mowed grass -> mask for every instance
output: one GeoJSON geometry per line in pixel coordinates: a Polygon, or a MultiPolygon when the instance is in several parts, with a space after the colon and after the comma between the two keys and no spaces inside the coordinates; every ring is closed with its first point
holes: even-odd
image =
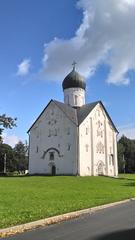
{"type": "Polygon", "coordinates": [[[120,179],[116,179],[104,177],[68,177],[64,176],[54,177],[41,177],[37,176],[29,177],[0,177],[0,228],[3,228],[44,218],[77,210],[87,208],[128,198],[135,197],[135,175],[120,175],[120,179]]]}

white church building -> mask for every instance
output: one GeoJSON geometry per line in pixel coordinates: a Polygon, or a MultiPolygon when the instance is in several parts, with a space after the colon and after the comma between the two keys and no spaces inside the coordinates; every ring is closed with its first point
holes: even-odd
{"type": "Polygon", "coordinates": [[[85,100],[86,84],[82,76],[76,72],[74,64],[73,69],[65,78],[62,84],[64,95],[64,103],[55,100],[51,100],[33,124],[28,131],[29,137],[29,174],[61,175],[98,176],[96,175],[117,176],[118,174],[117,151],[117,136],[118,132],[103,104],[101,101],[94,102],[85,104],[85,100]]]}

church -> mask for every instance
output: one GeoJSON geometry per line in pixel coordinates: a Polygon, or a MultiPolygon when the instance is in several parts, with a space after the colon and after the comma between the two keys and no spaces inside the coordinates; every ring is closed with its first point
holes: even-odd
{"type": "Polygon", "coordinates": [[[71,72],[67,75],[63,81],[62,86],[64,94],[64,103],[56,100],[51,100],[38,117],[28,131],[29,137],[29,174],[60,175],[96,176],[101,175],[116,177],[118,174],[117,151],[117,136],[118,132],[106,109],[101,101],[98,101],[90,103],[85,103],[86,83],[84,79],[76,70],[74,64],[71,72]]]}

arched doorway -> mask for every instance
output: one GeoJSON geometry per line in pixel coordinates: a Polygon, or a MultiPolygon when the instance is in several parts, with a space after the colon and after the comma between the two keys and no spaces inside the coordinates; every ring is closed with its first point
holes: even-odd
{"type": "Polygon", "coordinates": [[[98,167],[98,175],[103,175],[104,174],[103,169],[103,162],[99,162],[98,167]]]}
{"type": "Polygon", "coordinates": [[[52,167],[52,176],[55,176],[56,174],[56,168],[54,164],[52,167]]]}

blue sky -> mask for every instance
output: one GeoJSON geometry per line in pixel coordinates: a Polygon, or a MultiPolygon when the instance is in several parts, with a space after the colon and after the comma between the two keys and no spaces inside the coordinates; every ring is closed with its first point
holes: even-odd
{"type": "Polygon", "coordinates": [[[87,78],[87,85],[86,102],[90,102],[98,100],[102,100],[116,126],[120,132],[126,134],[128,137],[135,138],[135,122],[134,99],[135,85],[134,60],[135,56],[134,45],[134,35],[130,33],[128,23],[135,34],[134,26],[130,24],[133,20],[132,12],[135,8],[134,0],[110,0],[108,5],[106,5],[106,0],[60,0],[56,1],[52,0],[25,0],[21,1],[15,0],[0,0],[0,84],[1,88],[0,113],[5,113],[13,117],[17,117],[17,127],[11,130],[4,131],[5,141],[10,144],[14,145],[18,139],[24,140],[27,139],[27,131],[32,123],[51,99],[56,99],[63,102],[63,94],[61,84],[64,77],[72,68],[73,59],[77,61],[77,70],[87,78]]]}

